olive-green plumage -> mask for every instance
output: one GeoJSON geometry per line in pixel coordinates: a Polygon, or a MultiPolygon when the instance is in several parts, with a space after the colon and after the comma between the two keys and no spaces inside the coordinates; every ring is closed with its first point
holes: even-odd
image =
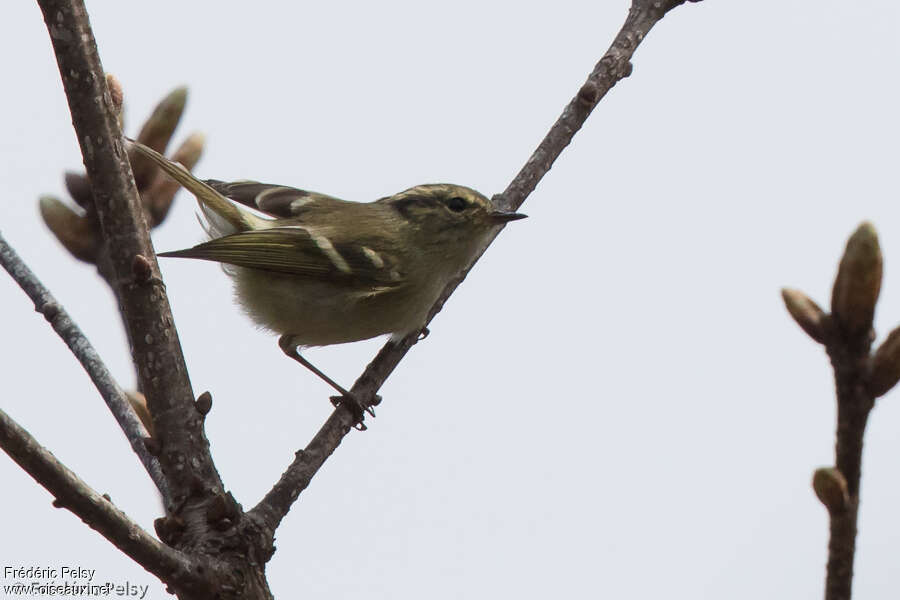
{"type": "Polygon", "coordinates": [[[203,181],[148,147],[132,141],[132,148],[150,159],[198,198],[210,240],[188,249],[159,254],[223,262],[234,281],[237,299],[251,318],[260,325],[287,337],[292,346],[317,346],[361,340],[384,334],[405,335],[423,328],[429,310],[449,280],[473,261],[495,227],[525,215],[497,210],[487,198],[471,188],[448,184],[423,184],[371,203],[357,203],[294,188],[248,181],[228,183],[213,180],[203,181]]]}

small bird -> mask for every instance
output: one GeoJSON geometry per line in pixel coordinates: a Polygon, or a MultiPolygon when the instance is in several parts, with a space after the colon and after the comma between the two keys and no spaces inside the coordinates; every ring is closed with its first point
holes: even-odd
{"type": "Polygon", "coordinates": [[[227,182],[197,179],[183,165],[175,163],[143,144],[128,139],[133,150],[151,160],[197,198],[210,240],[187,249],[160,253],[163,257],[196,258],[224,263],[226,272],[233,280],[237,300],[253,322],[280,335],[279,344],[284,353],[304,365],[349,399],[352,395],[303,358],[298,349],[364,340],[387,333],[395,340],[424,329],[429,310],[448,282],[470,264],[496,227],[527,216],[496,208],[488,198],[468,187],[449,184],[423,184],[369,203],[352,202],[292,187],[248,181],[227,182]]]}

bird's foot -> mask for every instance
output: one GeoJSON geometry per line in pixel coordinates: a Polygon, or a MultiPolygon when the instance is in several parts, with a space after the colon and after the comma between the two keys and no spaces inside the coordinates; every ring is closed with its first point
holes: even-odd
{"type": "Polygon", "coordinates": [[[354,423],[353,427],[360,431],[366,430],[367,428],[363,421],[366,413],[375,418],[374,406],[381,402],[381,395],[375,395],[371,404],[365,403],[349,392],[346,392],[341,395],[331,396],[330,401],[334,407],[344,406],[350,411],[354,418],[354,423]]]}
{"type": "Polygon", "coordinates": [[[293,342],[292,337],[284,334],[279,340],[279,345],[285,354],[305,367],[337,391],[340,395],[329,398],[334,407],[345,406],[354,417],[354,428],[361,431],[367,429],[363,422],[365,413],[370,414],[374,419],[375,415],[373,407],[381,402],[381,398],[378,394],[374,395],[370,403],[363,402],[350,392],[345,389],[308,361],[299,353],[297,344],[293,342]]]}

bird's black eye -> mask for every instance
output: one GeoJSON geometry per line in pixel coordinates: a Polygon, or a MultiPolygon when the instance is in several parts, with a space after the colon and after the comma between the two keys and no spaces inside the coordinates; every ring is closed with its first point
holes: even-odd
{"type": "Polygon", "coordinates": [[[451,211],[456,212],[461,212],[467,208],[468,204],[464,198],[458,196],[454,196],[446,200],[446,205],[451,211]]]}

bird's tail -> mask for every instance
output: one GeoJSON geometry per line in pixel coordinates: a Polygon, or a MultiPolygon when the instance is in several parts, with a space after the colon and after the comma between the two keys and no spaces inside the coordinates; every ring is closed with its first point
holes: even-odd
{"type": "Polygon", "coordinates": [[[189,170],[179,163],[173,162],[151,148],[139,142],[125,138],[134,151],[152,161],[169,176],[180,184],[197,198],[200,207],[209,222],[210,234],[224,235],[243,231],[266,228],[267,221],[238,206],[206,183],[193,175],[189,170]]]}

